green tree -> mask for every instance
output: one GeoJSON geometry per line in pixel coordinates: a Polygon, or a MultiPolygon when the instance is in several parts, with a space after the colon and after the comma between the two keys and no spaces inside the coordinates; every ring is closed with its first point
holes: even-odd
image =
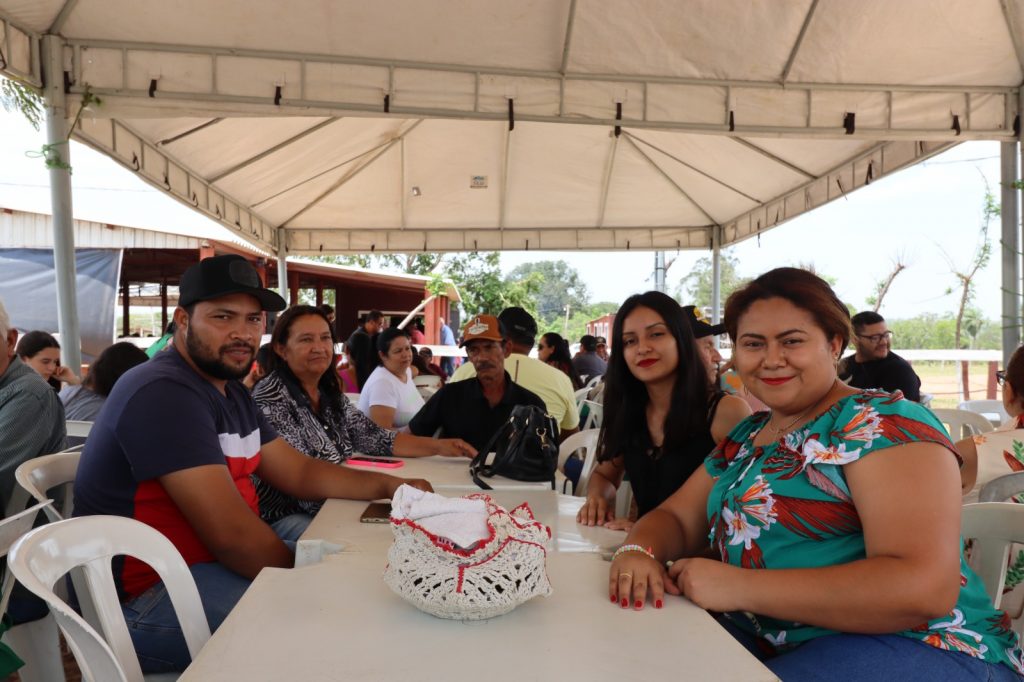
{"type": "Polygon", "coordinates": [[[589,302],[589,293],[577,270],[563,260],[523,263],[507,274],[506,281],[512,286],[537,274],[543,284],[537,295],[536,306],[538,319],[546,323],[552,320],[564,319],[566,305],[568,305],[571,315],[586,308],[589,302]]]}
{"type": "Polygon", "coordinates": [[[38,131],[43,117],[43,99],[35,89],[20,82],[8,79],[0,76],[0,105],[8,112],[21,112],[33,127],[38,131]]]}
{"type": "MultiPolygon", "coordinates": [[[[685,304],[690,304],[700,307],[710,307],[712,296],[712,282],[713,266],[711,257],[702,257],[696,261],[691,271],[680,280],[675,292],[676,298],[683,300],[685,304]]],[[[720,261],[721,273],[721,300],[723,304],[732,292],[750,282],[752,278],[740,276],[738,272],[738,260],[736,256],[728,252],[722,252],[720,261]]]]}
{"type": "Polygon", "coordinates": [[[497,315],[506,307],[517,306],[524,308],[537,318],[536,299],[545,283],[539,273],[532,273],[528,276],[515,282],[506,281],[502,276],[500,266],[500,254],[496,252],[481,253],[473,252],[453,258],[446,266],[445,273],[458,287],[463,300],[463,307],[469,315],[483,313],[497,315]]]}
{"type": "MultiPolygon", "coordinates": [[[[986,189],[982,211],[978,244],[970,262],[966,267],[957,268],[950,257],[945,255],[951,270],[959,285],[959,299],[955,329],[954,348],[963,348],[962,337],[965,330],[966,318],[969,306],[973,301],[975,293],[975,284],[974,279],[978,272],[988,264],[991,254],[991,244],[988,238],[988,231],[991,220],[1000,216],[1000,208],[985,179],[986,189]]],[[[951,288],[947,293],[953,293],[951,288]]]]}

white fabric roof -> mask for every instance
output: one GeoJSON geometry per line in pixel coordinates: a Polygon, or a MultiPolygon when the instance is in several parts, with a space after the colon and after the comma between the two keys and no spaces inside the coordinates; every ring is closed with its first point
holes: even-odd
{"type": "Polygon", "coordinates": [[[742,240],[966,139],[1014,140],[1024,76],[1024,0],[587,0],[453,0],[430,2],[419,0],[178,0],[162,3],[128,0],[0,0],[0,49],[7,61],[3,73],[41,85],[40,36],[61,35],[72,98],[88,89],[103,100],[90,108],[75,135],[256,244],[276,250],[283,235],[289,254],[359,251],[696,248],[742,240]]]}

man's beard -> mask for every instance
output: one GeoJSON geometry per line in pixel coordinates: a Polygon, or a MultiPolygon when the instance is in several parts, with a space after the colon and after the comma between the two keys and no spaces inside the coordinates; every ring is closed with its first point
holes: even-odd
{"type": "Polygon", "coordinates": [[[226,364],[218,358],[231,348],[239,347],[248,349],[254,358],[257,350],[250,344],[239,342],[223,346],[218,350],[218,354],[214,357],[208,346],[201,341],[193,332],[191,325],[186,330],[186,346],[188,354],[199,369],[205,373],[217,379],[224,380],[242,380],[250,370],[249,363],[240,368],[236,369],[226,364]]]}

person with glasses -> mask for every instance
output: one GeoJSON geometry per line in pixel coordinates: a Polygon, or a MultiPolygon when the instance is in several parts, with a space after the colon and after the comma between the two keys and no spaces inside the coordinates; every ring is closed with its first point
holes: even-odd
{"type": "Polygon", "coordinates": [[[516,383],[505,369],[505,358],[510,352],[505,332],[499,320],[491,315],[477,315],[470,318],[464,328],[462,344],[477,374],[474,378],[445,384],[410,421],[408,428],[414,435],[431,436],[440,429],[445,437],[462,438],[479,451],[487,444],[493,434],[507,421],[516,405],[533,405],[547,411],[545,403],[539,396],[516,383]]]}
{"type": "Polygon", "coordinates": [[[424,401],[413,380],[412,366],[413,350],[409,336],[403,329],[389,327],[378,335],[376,341],[378,355],[381,364],[375,368],[363,386],[358,403],[358,409],[380,426],[387,429],[398,429],[405,426],[424,405],[424,401]]]}
{"type": "Polygon", "coordinates": [[[884,318],[876,312],[864,311],[853,316],[851,320],[854,331],[855,354],[844,358],[839,365],[839,377],[850,386],[863,389],[881,389],[890,393],[900,390],[905,398],[917,402],[921,400],[921,380],[907,361],[891,351],[892,332],[887,328],[884,318]]]}

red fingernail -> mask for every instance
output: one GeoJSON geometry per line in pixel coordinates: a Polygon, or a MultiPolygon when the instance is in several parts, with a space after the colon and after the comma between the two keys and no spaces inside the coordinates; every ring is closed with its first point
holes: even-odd
{"type": "Polygon", "coordinates": [[[658,599],[655,603],[655,608],[660,609],[662,608],[663,604],[662,600],[658,599]]]}
{"type": "Polygon", "coordinates": [[[642,603],[640,600],[636,600],[635,603],[635,608],[639,609],[642,608],[642,603]]]}
{"type": "Polygon", "coordinates": [[[617,595],[611,595],[611,602],[614,603],[618,601],[617,595]]]}
{"type": "Polygon", "coordinates": [[[626,607],[628,606],[628,600],[625,598],[624,597],[621,601],[621,606],[625,608],[626,607]]]}

